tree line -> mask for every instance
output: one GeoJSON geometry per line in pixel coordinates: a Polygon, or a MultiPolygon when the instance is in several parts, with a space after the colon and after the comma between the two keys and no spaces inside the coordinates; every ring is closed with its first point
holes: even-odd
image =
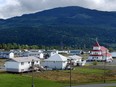
{"type": "Polygon", "coordinates": [[[30,45],[24,44],[26,45],[22,44],[12,43],[4,43],[0,44],[0,49],[8,50],[13,49],[37,49],[44,48],[44,46],[42,47],[43,46],[34,45],[30,45]]]}
{"type": "Polygon", "coordinates": [[[69,46],[52,46],[38,45],[32,45],[24,44],[10,43],[1,43],[0,45],[0,49],[3,49],[8,51],[12,49],[22,49],[20,50],[27,49],[42,49],[49,50],[53,49],[62,50],[71,50],[78,49],[82,50],[86,48],[81,47],[69,46]]]}

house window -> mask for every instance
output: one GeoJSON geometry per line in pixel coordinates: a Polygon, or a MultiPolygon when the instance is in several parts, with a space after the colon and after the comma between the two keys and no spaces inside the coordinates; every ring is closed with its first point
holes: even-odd
{"type": "Polygon", "coordinates": [[[98,54],[96,51],[95,54],[98,54]]]}
{"type": "Polygon", "coordinates": [[[24,62],[21,62],[21,65],[24,65],[24,62]]]}

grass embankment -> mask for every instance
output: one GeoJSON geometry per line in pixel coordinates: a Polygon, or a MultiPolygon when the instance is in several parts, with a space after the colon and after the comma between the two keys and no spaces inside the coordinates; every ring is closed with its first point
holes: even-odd
{"type": "MultiPolygon", "coordinates": [[[[104,80],[104,70],[96,69],[89,68],[83,67],[79,67],[75,68],[75,70],[72,70],[72,77],[71,75],[72,80],[72,84],[79,84],[83,83],[81,84],[88,83],[94,83],[98,82],[98,83],[100,82],[101,84],[104,80]]],[[[58,82],[63,83],[69,84],[70,78],[70,70],[64,70],[66,71],[62,70],[56,70],[54,71],[46,71],[33,74],[36,76],[34,77],[36,77],[44,79],[48,79],[49,80],[58,82]]],[[[113,81],[115,81],[116,80],[116,76],[110,73],[116,72],[116,71],[112,71],[106,70],[105,72],[105,76],[106,82],[113,81]]]]}
{"type": "MultiPolygon", "coordinates": [[[[31,77],[24,76],[17,74],[1,74],[0,72],[0,87],[31,87],[31,83],[32,79],[31,77]]],[[[53,81],[42,79],[38,78],[34,78],[34,83],[35,87],[64,87],[64,85],[53,81]]]]}

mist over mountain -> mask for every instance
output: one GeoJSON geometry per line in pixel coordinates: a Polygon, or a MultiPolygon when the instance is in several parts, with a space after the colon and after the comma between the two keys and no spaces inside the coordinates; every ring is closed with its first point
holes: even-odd
{"type": "Polygon", "coordinates": [[[12,43],[27,44],[31,45],[34,44],[38,45],[55,46],[60,46],[62,42],[64,44],[62,45],[71,46],[81,47],[85,45],[90,48],[92,44],[95,40],[95,38],[99,38],[98,39],[101,44],[113,47],[116,47],[116,23],[116,12],[106,12],[94,10],[92,10],[80,7],[75,6],[71,6],[69,7],[63,7],[51,9],[36,13],[31,14],[27,14],[20,17],[16,17],[5,20],[0,20],[0,43],[12,43]]]}

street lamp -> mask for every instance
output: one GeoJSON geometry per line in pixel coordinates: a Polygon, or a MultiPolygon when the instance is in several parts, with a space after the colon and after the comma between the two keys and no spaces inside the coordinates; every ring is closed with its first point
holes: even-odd
{"type": "Polygon", "coordinates": [[[34,61],[33,58],[31,62],[32,68],[32,87],[34,87],[34,80],[33,76],[34,66],[34,61]]]}

